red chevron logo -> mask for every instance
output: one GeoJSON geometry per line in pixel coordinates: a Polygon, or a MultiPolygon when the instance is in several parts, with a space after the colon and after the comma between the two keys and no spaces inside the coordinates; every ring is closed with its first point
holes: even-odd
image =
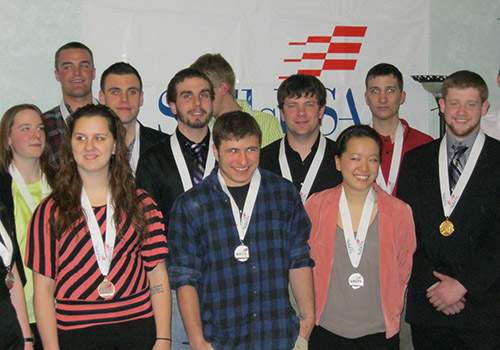
{"type": "MultiPolygon", "coordinates": [[[[301,58],[294,58],[284,59],[284,63],[296,63],[311,60],[323,61],[321,69],[298,69],[297,74],[307,74],[319,77],[324,70],[354,70],[356,66],[357,60],[353,58],[345,58],[346,54],[359,54],[362,44],[361,42],[352,42],[353,38],[364,38],[367,28],[366,26],[335,26],[332,36],[309,36],[305,42],[289,42],[289,46],[306,46],[309,44],[325,44],[325,50],[322,52],[303,52],[301,58]],[[343,58],[338,58],[340,56],[343,58]]],[[[279,76],[279,79],[286,79],[288,76],[279,76]]]]}

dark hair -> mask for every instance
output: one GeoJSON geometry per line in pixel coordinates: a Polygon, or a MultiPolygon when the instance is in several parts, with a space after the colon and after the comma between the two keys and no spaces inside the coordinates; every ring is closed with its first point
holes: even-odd
{"type": "MultiPolygon", "coordinates": [[[[13,154],[10,146],[9,145],[9,139],[16,115],[22,111],[27,110],[31,110],[37,113],[44,124],[45,125],[41,110],[36,105],[30,104],[20,104],[11,107],[5,112],[0,123],[0,170],[7,173],[9,172],[9,167],[13,159],[13,154]]],[[[51,158],[52,154],[48,141],[46,140],[44,148],[40,157],[40,168],[45,175],[49,185],[53,186],[54,174],[54,170],[51,165],[51,158]]]]}
{"type": "Polygon", "coordinates": [[[315,76],[302,74],[296,74],[290,76],[280,84],[277,94],[278,105],[279,109],[283,109],[284,100],[288,97],[299,98],[304,96],[317,98],[319,107],[322,107],[326,105],[326,89],[322,82],[317,78],[315,76]]]}
{"type": "Polygon", "coordinates": [[[53,212],[49,222],[54,229],[52,233],[54,238],[59,239],[67,231],[72,229],[84,219],[81,203],[81,194],[83,183],[82,179],[78,171],[76,162],[73,155],[71,141],[75,126],[78,120],[82,118],[101,117],[105,119],[115,142],[115,154],[110,158],[109,173],[109,187],[111,192],[112,202],[115,209],[113,219],[117,227],[117,236],[122,237],[125,232],[124,218],[131,221],[139,235],[139,241],[142,242],[147,237],[147,221],[139,198],[136,193],[136,189],[134,177],[128,161],[125,139],[126,132],[120,120],[112,110],[106,106],[89,104],[79,109],[67,120],[68,130],[64,136],[60,151],[60,166],[58,174],[58,181],[53,189],[52,196],[54,200],[53,212]],[[54,215],[57,209],[59,215],[54,215]]]}
{"type": "Polygon", "coordinates": [[[89,47],[88,47],[82,43],[78,42],[70,42],[65,44],[58,49],[55,54],[55,69],[58,70],[59,57],[61,53],[63,50],[74,49],[81,49],[86,51],[90,54],[91,62],[92,66],[94,66],[93,54],[89,47]]]}
{"type": "Polygon", "coordinates": [[[349,141],[353,138],[362,138],[364,137],[372,139],[377,143],[379,150],[379,157],[381,160],[382,154],[382,148],[383,144],[381,139],[377,132],[371,127],[367,125],[353,125],[345,129],[344,129],[338,137],[336,143],[337,144],[336,155],[340,158],[342,154],[346,152],[347,146],[349,141]]]}
{"type": "Polygon", "coordinates": [[[177,95],[177,85],[182,82],[186,79],[195,78],[200,78],[208,82],[210,89],[211,100],[213,101],[215,96],[213,84],[207,76],[199,70],[191,68],[185,68],[174,75],[174,76],[170,81],[167,88],[167,103],[176,103],[177,95]]]}
{"type": "Polygon", "coordinates": [[[225,82],[228,84],[228,88],[232,96],[235,97],[235,74],[230,64],[224,59],[222,55],[218,53],[216,54],[207,53],[199,57],[190,67],[198,70],[204,73],[209,78],[213,85],[219,86],[221,82],[225,82]]]}
{"type": "Polygon", "coordinates": [[[446,99],[448,92],[448,90],[452,88],[459,89],[474,88],[478,90],[481,98],[481,103],[485,102],[488,98],[488,88],[486,83],[481,76],[476,73],[466,70],[461,70],[463,71],[458,71],[452,74],[445,79],[442,86],[442,95],[443,99],[446,99]]]}
{"type": "Polygon", "coordinates": [[[110,66],[102,73],[100,83],[100,88],[102,92],[105,92],[105,82],[107,77],[111,74],[120,75],[124,75],[133,74],[138,78],[140,86],[140,92],[143,86],[141,77],[139,73],[133,66],[128,63],[124,62],[116,62],[110,66]]]}
{"type": "Polygon", "coordinates": [[[403,91],[404,84],[403,83],[403,77],[401,73],[398,68],[391,64],[387,63],[379,63],[371,68],[368,72],[365,79],[365,87],[368,88],[368,84],[369,80],[380,76],[384,76],[393,75],[397,80],[400,91],[403,91]]]}
{"type": "Polygon", "coordinates": [[[245,112],[241,111],[231,111],[233,112],[224,113],[216,119],[213,130],[213,134],[214,144],[218,150],[222,142],[222,141],[233,140],[238,140],[250,136],[258,136],[259,144],[260,145],[262,141],[262,133],[260,127],[252,116],[245,112]]]}

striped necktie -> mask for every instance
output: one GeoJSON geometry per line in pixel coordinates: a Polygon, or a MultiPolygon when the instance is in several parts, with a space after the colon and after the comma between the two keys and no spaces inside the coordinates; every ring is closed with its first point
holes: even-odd
{"type": "Polygon", "coordinates": [[[465,145],[453,145],[452,148],[454,152],[452,159],[449,165],[449,176],[450,190],[452,193],[456,185],[463,170],[464,166],[462,157],[468,147],[465,145]]]}
{"type": "Polygon", "coordinates": [[[205,167],[205,161],[203,157],[203,152],[202,152],[204,145],[205,144],[199,143],[193,143],[190,145],[191,149],[195,155],[195,161],[193,169],[192,167],[193,173],[193,177],[192,179],[194,184],[197,184],[203,180],[204,173],[205,167]]]}

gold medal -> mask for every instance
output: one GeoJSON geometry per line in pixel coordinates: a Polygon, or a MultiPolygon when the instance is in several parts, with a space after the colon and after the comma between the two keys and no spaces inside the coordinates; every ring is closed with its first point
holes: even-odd
{"type": "Polygon", "coordinates": [[[446,237],[450,236],[454,231],[454,226],[452,222],[447,218],[446,219],[446,220],[441,223],[439,229],[441,234],[446,237]]]}

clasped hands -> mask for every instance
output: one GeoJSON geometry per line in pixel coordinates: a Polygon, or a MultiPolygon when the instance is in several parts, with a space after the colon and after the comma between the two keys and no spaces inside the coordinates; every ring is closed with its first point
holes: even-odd
{"type": "Polygon", "coordinates": [[[433,271],[434,276],[440,280],[432,285],[427,290],[427,297],[429,301],[436,309],[436,311],[442,312],[446,315],[452,315],[457,314],[464,309],[466,300],[464,297],[467,291],[465,287],[457,280],[435,271],[433,271]]]}

